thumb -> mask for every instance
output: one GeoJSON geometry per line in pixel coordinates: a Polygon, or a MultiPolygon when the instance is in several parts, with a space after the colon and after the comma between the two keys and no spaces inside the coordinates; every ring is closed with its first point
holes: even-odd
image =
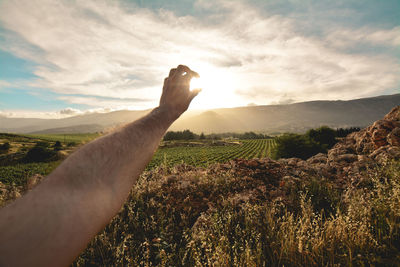
{"type": "Polygon", "coordinates": [[[192,90],[190,96],[190,101],[192,101],[194,97],[195,98],[202,90],[201,88],[196,88],[192,90]]]}

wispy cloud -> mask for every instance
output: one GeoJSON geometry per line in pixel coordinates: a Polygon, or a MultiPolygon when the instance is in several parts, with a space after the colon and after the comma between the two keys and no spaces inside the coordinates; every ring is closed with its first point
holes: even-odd
{"type": "Polygon", "coordinates": [[[0,48],[37,63],[34,73],[38,78],[30,81],[30,86],[48,89],[63,95],[62,99],[71,103],[84,104],[95,107],[108,107],[133,106],[146,109],[157,104],[163,79],[167,75],[169,68],[184,63],[204,73],[213,72],[222,79],[228,79],[226,88],[205,92],[196,100],[197,107],[245,105],[250,102],[262,104],[321,99],[347,99],[380,94],[386,90],[395,88],[399,85],[400,69],[398,59],[381,49],[376,53],[356,53],[347,49],[367,45],[395,49],[400,43],[399,26],[392,29],[367,28],[357,29],[332,28],[321,37],[305,35],[296,29],[296,18],[261,13],[257,8],[243,1],[197,1],[194,7],[202,12],[202,17],[188,16],[178,16],[166,9],[149,10],[126,3],[106,1],[83,1],[17,0],[1,2],[0,22],[7,31],[4,35],[6,41],[0,44],[0,48]],[[113,100],[99,99],[94,96],[115,98],[113,100]],[[136,101],[131,99],[148,99],[151,101],[136,101]]]}
{"type": "Polygon", "coordinates": [[[0,110],[0,117],[17,118],[30,118],[53,119],[57,119],[88,114],[97,113],[106,113],[125,109],[123,108],[119,109],[105,108],[94,108],[85,110],[81,110],[73,108],[68,107],[58,111],[42,111],[26,109],[16,109],[4,111],[0,110]]]}

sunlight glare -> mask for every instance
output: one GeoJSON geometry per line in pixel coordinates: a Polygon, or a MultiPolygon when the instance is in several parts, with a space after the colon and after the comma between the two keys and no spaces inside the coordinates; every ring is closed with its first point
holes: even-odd
{"type": "Polygon", "coordinates": [[[237,82],[234,74],[226,70],[212,66],[198,66],[193,69],[198,72],[201,78],[192,78],[190,85],[190,91],[198,88],[202,89],[201,93],[196,97],[196,102],[192,105],[196,108],[207,109],[211,108],[226,107],[230,107],[238,105],[237,100],[235,94],[236,86],[237,82]]]}
{"type": "Polygon", "coordinates": [[[190,85],[190,89],[191,91],[195,89],[202,88],[203,88],[203,83],[201,78],[192,78],[191,81],[190,85]]]}

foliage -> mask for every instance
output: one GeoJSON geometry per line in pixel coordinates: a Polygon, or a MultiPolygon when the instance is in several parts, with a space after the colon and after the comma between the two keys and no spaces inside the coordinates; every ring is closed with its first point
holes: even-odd
{"type": "Polygon", "coordinates": [[[399,260],[400,245],[400,163],[396,162],[383,168],[366,171],[363,175],[369,184],[369,188],[351,187],[342,192],[335,189],[329,181],[325,181],[320,186],[317,179],[304,181],[294,192],[298,200],[298,208],[294,209],[283,200],[268,201],[268,191],[262,192],[257,190],[260,181],[221,172],[194,170],[187,166],[171,169],[161,169],[143,176],[139,182],[133,189],[129,198],[121,211],[104,230],[89,245],[72,266],[261,266],[396,266],[399,260]],[[331,213],[327,215],[321,204],[327,193],[330,197],[331,213]]]}
{"type": "Polygon", "coordinates": [[[327,151],[317,143],[309,138],[305,135],[295,134],[285,134],[276,138],[276,142],[277,144],[274,150],[273,155],[274,158],[286,158],[297,157],[302,159],[306,159],[316,154],[322,152],[327,151]]]}
{"type": "Polygon", "coordinates": [[[212,134],[206,135],[206,138],[209,139],[214,139],[216,140],[230,138],[239,139],[243,140],[244,139],[266,139],[273,138],[265,134],[260,133],[256,133],[251,131],[252,132],[238,133],[229,133],[231,132],[226,133],[212,134]]]}
{"type": "Polygon", "coordinates": [[[168,131],[164,136],[163,140],[167,141],[170,140],[192,140],[196,138],[198,136],[189,130],[185,130],[183,131],[168,131]]]}
{"type": "Polygon", "coordinates": [[[62,145],[60,141],[56,141],[54,145],[54,150],[57,151],[62,150],[62,145]]]}
{"type": "Polygon", "coordinates": [[[315,129],[311,129],[304,134],[284,134],[276,138],[277,144],[273,153],[273,158],[286,158],[297,157],[302,159],[306,159],[318,153],[326,153],[328,149],[332,147],[337,141],[336,138],[336,134],[335,130],[325,126],[315,129]]]}
{"type": "Polygon", "coordinates": [[[26,183],[27,178],[35,174],[47,175],[61,162],[57,161],[52,162],[45,162],[35,163],[21,164],[17,164],[10,166],[0,166],[0,182],[7,184],[15,184],[18,186],[27,184],[26,183]]]}
{"type": "Polygon", "coordinates": [[[11,147],[9,142],[6,142],[0,145],[0,153],[5,153],[9,151],[10,147],[11,147]]]}
{"type": "Polygon", "coordinates": [[[310,130],[306,132],[305,136],[307,137],[311,140],[315,142],[321,147],[328,149],[332,147],[337,141],[336,140],[336,131],[326,126],[323,126],[316,129],[310,129],[310,130]]]}
{"type": "Polygon", "coordinates": [[[202,140],[206,139],[205,134],[202,132],[199,137],[200,140],[202,140]]]}
{"type": "Polygon", "coordinates": [[[340,128],[336,129],[336,136],[339,137],[345,137],[349,134],[353,132],[357,132],[361,130],[361,128],[359,127],[351,127],[347,128],[340,128]]]}
{"type": "Polygon", "coordinates": [[[43,142],[40,142],[28,151],[25,157],[24,157],[23,161],[27,163],[34,162],[47,162],[51,161],[58,160],[57,153],[57,152],[48,148],[48,144],[43,142]]]}
{"type": "Polygon", "coordinates": [[[75,143],[77,144],[86,143],[95,139],[101,136],[101,134],[99,133],[86,133],[82,134],[32,134],[26,135],[26,137],[34,139],[38,139],[50,142],[54,142],[59,141],[65,144],[70,143],[75,143]]]}

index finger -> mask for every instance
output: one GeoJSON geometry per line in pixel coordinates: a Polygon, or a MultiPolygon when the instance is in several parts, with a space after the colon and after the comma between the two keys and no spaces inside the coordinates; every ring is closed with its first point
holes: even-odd
{"type": "Polygon", "coordinates": [[[188,67],[184,65],[179,65],[177,68],[177,72],[181,75],[183,75],[186,71],[186,75],[190,75],[188,77],[192,78],[193,77],[199,78],[200,77],[198,73],[192,70],[188,67]]]}

